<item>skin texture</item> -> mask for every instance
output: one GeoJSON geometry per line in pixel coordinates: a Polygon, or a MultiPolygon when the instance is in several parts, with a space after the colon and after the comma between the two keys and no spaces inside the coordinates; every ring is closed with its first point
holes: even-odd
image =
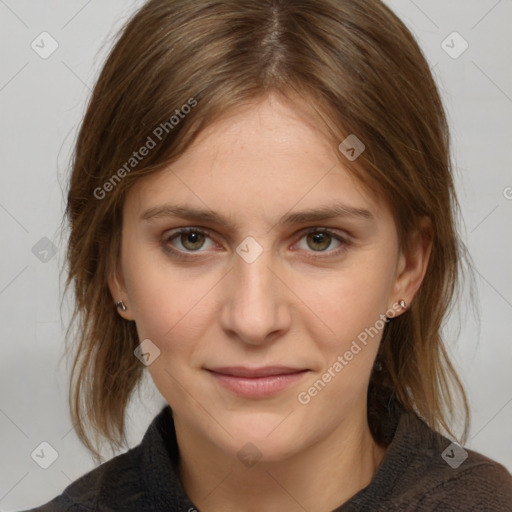
{"type": "Polygon", "coordinates": [[[184,155],[166,169],[142,179],[131,189],[124,204],[121,261],[116,273],[108,282],[114,300],[124,300],[128,310],[119,313],[127,320],[134,320],[141,340],[150,339],[161,352],[148,369],[158,389],[173,409],[181,458],[180,473],[186,492],[202,511],[331,511],[368,484],[386,451],[375,443],[369,431],[366,415],[367,386],[382,332],[375,335],[347,362],[307,404],[299,403],[298,394],[308,390],[342,356],[365,328],[382,325],[378,320],[392,307],[403,298],[409,304],[422,282],[431,246],[419,235],[407,256],[399,251],[395,222],[387,206],[370,195],[346,172],[334,149],[299,107],[271,96],[223,118],[205,130],[184,155]],[[272,395],[258,398],[242,397],[221,385],[205,368],[224,366],[260,367],[278,364],[308,370],[290,387],[272,395]],[[346,217],[280,226],[279,219],[289,213],[325,206],[336,202],[371,211],[373,220],[346,217]],[[142,212],[166,203],[211,210],[227,217],[235,226],[163,216],[141,221],[142,212]],[[250,264],[235,251],[250,235],[264,251],[250,264]],[[168,240],[182,227],[200,228],[209,234],[191,239],[185,235],[168,240]],[[307,233],[328,229],[349,243],[326,236],[319,242],[307,233]],[[198,259],[181,259],[164,250],[167,246],[198,259]],[[236,454],[249,452],[258,463],[251,466],[236,454]]]}

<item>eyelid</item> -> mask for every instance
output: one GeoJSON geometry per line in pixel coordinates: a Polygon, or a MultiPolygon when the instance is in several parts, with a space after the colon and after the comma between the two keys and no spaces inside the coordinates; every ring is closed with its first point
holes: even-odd
{"type": "Polygon", "coordinates": [[[311,227],[307,227],[300,230],[297,234],[302,238],[306,234],[318,232],[323,233],[327,233],[335,237],[340,238],[344,240],[351,238],[351,236],[347,231],[338,229],[339,228],[334,228],[326,226],[313,226],[311,227]]]}
{"type": "MultiPolygon", "coordinates": [[[[177,228],[169,231],[164,234],[163,239],[164,243],[167,244],[175,239],[180,237],[180,235],[190,233],[196,233],[204,235],[212,240],[212,242],[216,243],[214,239],[211,235],[211,231],[205,228],[194,227],[187,227],[177,228]]],[[[194,255],[194,253],[199,254],[206,251],[184,251],[174,248],[170,250],[177,252],[177,253],[194,255]]]]}
{"type": "MultiPolygon", "coordinates": [[[[352,244],[351,236],[345,232],[345,235],[340,234],[337,229],[327,227],[315,226],[303,228],[296,235],[296,240],[293,245],[295,245],[307,235],[314,233],[325,233],[341,243],[343,245],[335,250],[321,251],[306,251],[307,257],[318,260],[336,256],[340,254],[345,249],[352,244]]],[[[168,247],[169,242],[177,238],[182,234],[186,234],[191,232],[201,234],[206,236],[212,240],[212,242],[217,243],[212,235],[212,231],[207,228],[196,227],[192,226],[177,228],[167,231],[162,238],[167,251],[179,257],[190,260],[201,257],[200,255],[207,251],[184,251],[174,248],[168,247]]],[[[291,249],[294,251],[300,251],[296,249],[291,249]]]]}
{"type": "MultiPolygon", "coordinates": [[[[339,256],[347,250],[347,248],[354,243],[348,233],[344,235],[340,234],[338,229],[326,227],[319,227],[314,227],[304,228],[303,230],[299,231],[297,240],[294,245],[298,243],[305,236],[309,234],[320,233],[326,233],[341,244],[338,248],[332,250],[322,251],[303,251],[306,258],[318,261],[334,258],[339,256]]],[[[293,249],[293,251],[297,251],[297,249],[293,249]]]]}

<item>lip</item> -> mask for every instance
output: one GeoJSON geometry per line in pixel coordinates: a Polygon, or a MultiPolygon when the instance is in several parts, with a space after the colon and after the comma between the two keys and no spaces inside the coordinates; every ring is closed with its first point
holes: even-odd
{"type": "Polygon", "coordinates": [[[290,387],[304,377],[310,370],[281,366],[270,366],[266,367],[255,368],[239,367],[227,367],[208,369],[207,370],[214,379],[226,388],[239,395],[253,398],[257,398],[270,396],[290,387]]]}

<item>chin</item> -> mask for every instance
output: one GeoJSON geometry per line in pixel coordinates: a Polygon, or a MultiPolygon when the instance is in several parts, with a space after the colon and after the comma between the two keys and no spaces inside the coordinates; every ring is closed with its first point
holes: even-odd
{"type": "Polygon", "coordinates": [[[304,430],[293,418],[293,413],[287,419],[285,415],[253,413],[245,415],[224,424],[228,434],[222,428],[219,433],[223,439],[216,438],[211,440],[223,450],[239,458],[252,457],[256,458],[260,461],[271,462],[286,460],[305,447],[304,430]]]}

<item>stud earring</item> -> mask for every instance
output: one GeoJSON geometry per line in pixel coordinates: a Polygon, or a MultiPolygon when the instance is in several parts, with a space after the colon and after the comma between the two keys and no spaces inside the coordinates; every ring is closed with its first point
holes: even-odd
{"type": "Polygon", "coordinates": [[[116,306],[117,309],[119,309],[124,312],[125,311],[127,310],[127,307],[121,299],[120,301],[116,302],[115,306],[116,306]]]}
{"type": "MultiPolygon", "coordinates": [[[[401,299],[398,303],[402,310],[406,310],[407,309],[407,305],[405,300],[403,299],[401,299]]],[[[391,322],[391,318],[386,316],[386,318],[385,323],[388,324],[391,322]]]]}

